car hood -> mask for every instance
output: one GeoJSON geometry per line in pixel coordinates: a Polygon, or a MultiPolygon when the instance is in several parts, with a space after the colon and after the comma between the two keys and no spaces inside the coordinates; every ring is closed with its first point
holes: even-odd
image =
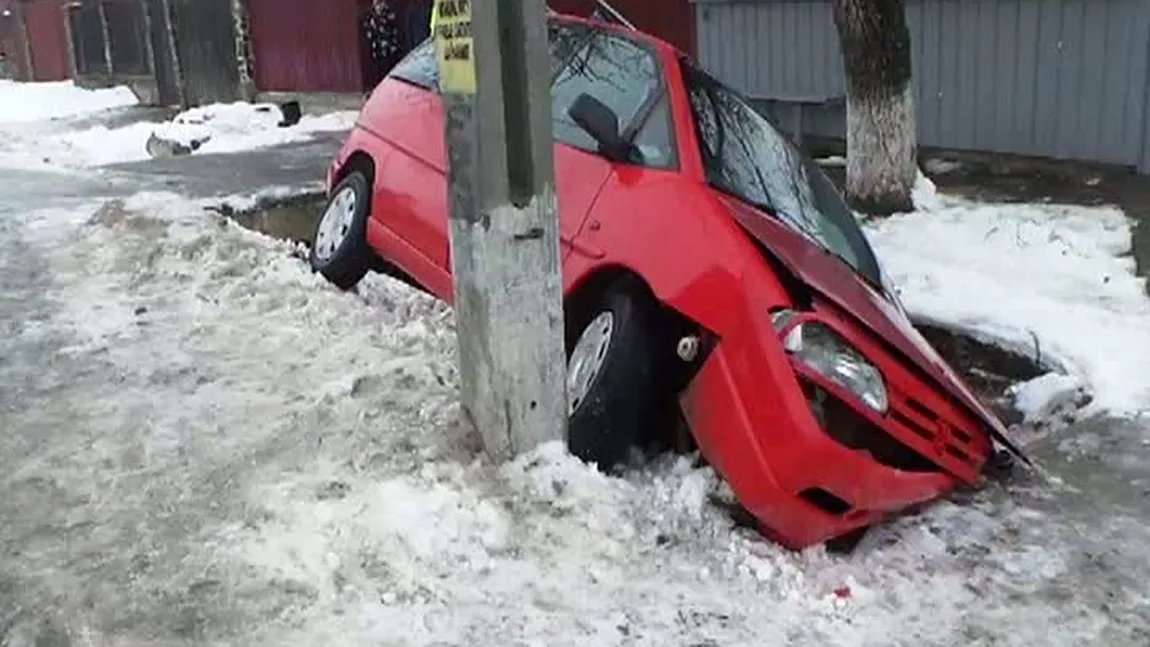
{"type": "Polygon", "coordinates": [[[849,266],[779,221],[744,203],[728,196],[719,196],[745,231],[763,246],[807,286],[831,301],[855,318],[860,323],[893,347],[983,422],[992,436],[1020,459],[1029,464],[1029,459],[1007,437],[1007,430],[999,419],[972,394],[964,382],[917,330],[901,310],[862,279],[849,266]]]}

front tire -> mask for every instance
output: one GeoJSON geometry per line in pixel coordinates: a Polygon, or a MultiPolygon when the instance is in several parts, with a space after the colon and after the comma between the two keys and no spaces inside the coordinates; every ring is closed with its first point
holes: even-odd
{"type": "Polygon", "coordinates": [[[614,286],[592,307],[569,323],[567,388],[569,403],[568,447],[573,455],[606,471],[626,460],[629,450],[643,438],[647,425],[658,419],[660,403],[656,366],[658,355],[657,309],[653,299],[641,288],[625,283],[614,286]]]}
{"type": "Polygon", "coordinates": [[[353,170],[335,189],[317,224],[309,257],[309,262],[312,268],[341,290],[351,290],[361,281],[371,268],[376,259],[366,240],[367,219],[370,213],[371,185],[362,172],[353,170]]]}

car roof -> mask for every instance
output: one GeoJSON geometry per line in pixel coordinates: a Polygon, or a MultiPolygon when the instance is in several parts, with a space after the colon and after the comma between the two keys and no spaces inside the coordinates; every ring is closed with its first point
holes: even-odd
{"type": "Polygon", "coordinates": [[[677,47],[666,41],[641,30],[628,28],[627,26],[598,19],[557,12],[549,9],[548,18],[570,24],[581,24],[589,26],[595,29],[609,32],[631,38],[655,47],[661,50],[668,51],[678,56],[686,56],[677,47]]]}

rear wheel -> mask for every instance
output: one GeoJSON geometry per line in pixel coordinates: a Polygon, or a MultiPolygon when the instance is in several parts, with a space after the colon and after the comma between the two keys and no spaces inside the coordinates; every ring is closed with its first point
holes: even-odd
{"type": "Polygon", "coordinates": [[[367,219],[370,213],[370,183],[360,171],[353,171],[334,190],[322,215],[317,224],[309,258],[311,267],[340,289],[349,290],[359,283],[372,267],[375,257],[366,240],[367,219]]]}
{"type": "Polygon", "coordinates": [[[641,289],[627,282],[615,285],[595,304],[569,322],[567,389],[570,414],[568,444],[573,455],[606,471],[626,460],[629,450],[643,438],[648,424],[657,419],[662,402],[656,369],[658,357],[658,311],[654,300],[641,289]]]}

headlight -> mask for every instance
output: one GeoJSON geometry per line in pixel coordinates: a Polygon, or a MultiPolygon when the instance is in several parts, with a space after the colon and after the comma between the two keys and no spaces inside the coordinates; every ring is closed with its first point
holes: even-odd
{"type": "MultiPolygon", "coordinates": [[[[783,341],[785,350],[797,357],[812,369],[855,395],[865,404],[879,413],[885,413],[888,407],[888,395],[881,372],[843,338],[828,327],[818,322],[804,322],[792,328],[783,341]]],[[[777,328],[783,328],[791,313],[777,313],[774,319],[777,328]]]]}

